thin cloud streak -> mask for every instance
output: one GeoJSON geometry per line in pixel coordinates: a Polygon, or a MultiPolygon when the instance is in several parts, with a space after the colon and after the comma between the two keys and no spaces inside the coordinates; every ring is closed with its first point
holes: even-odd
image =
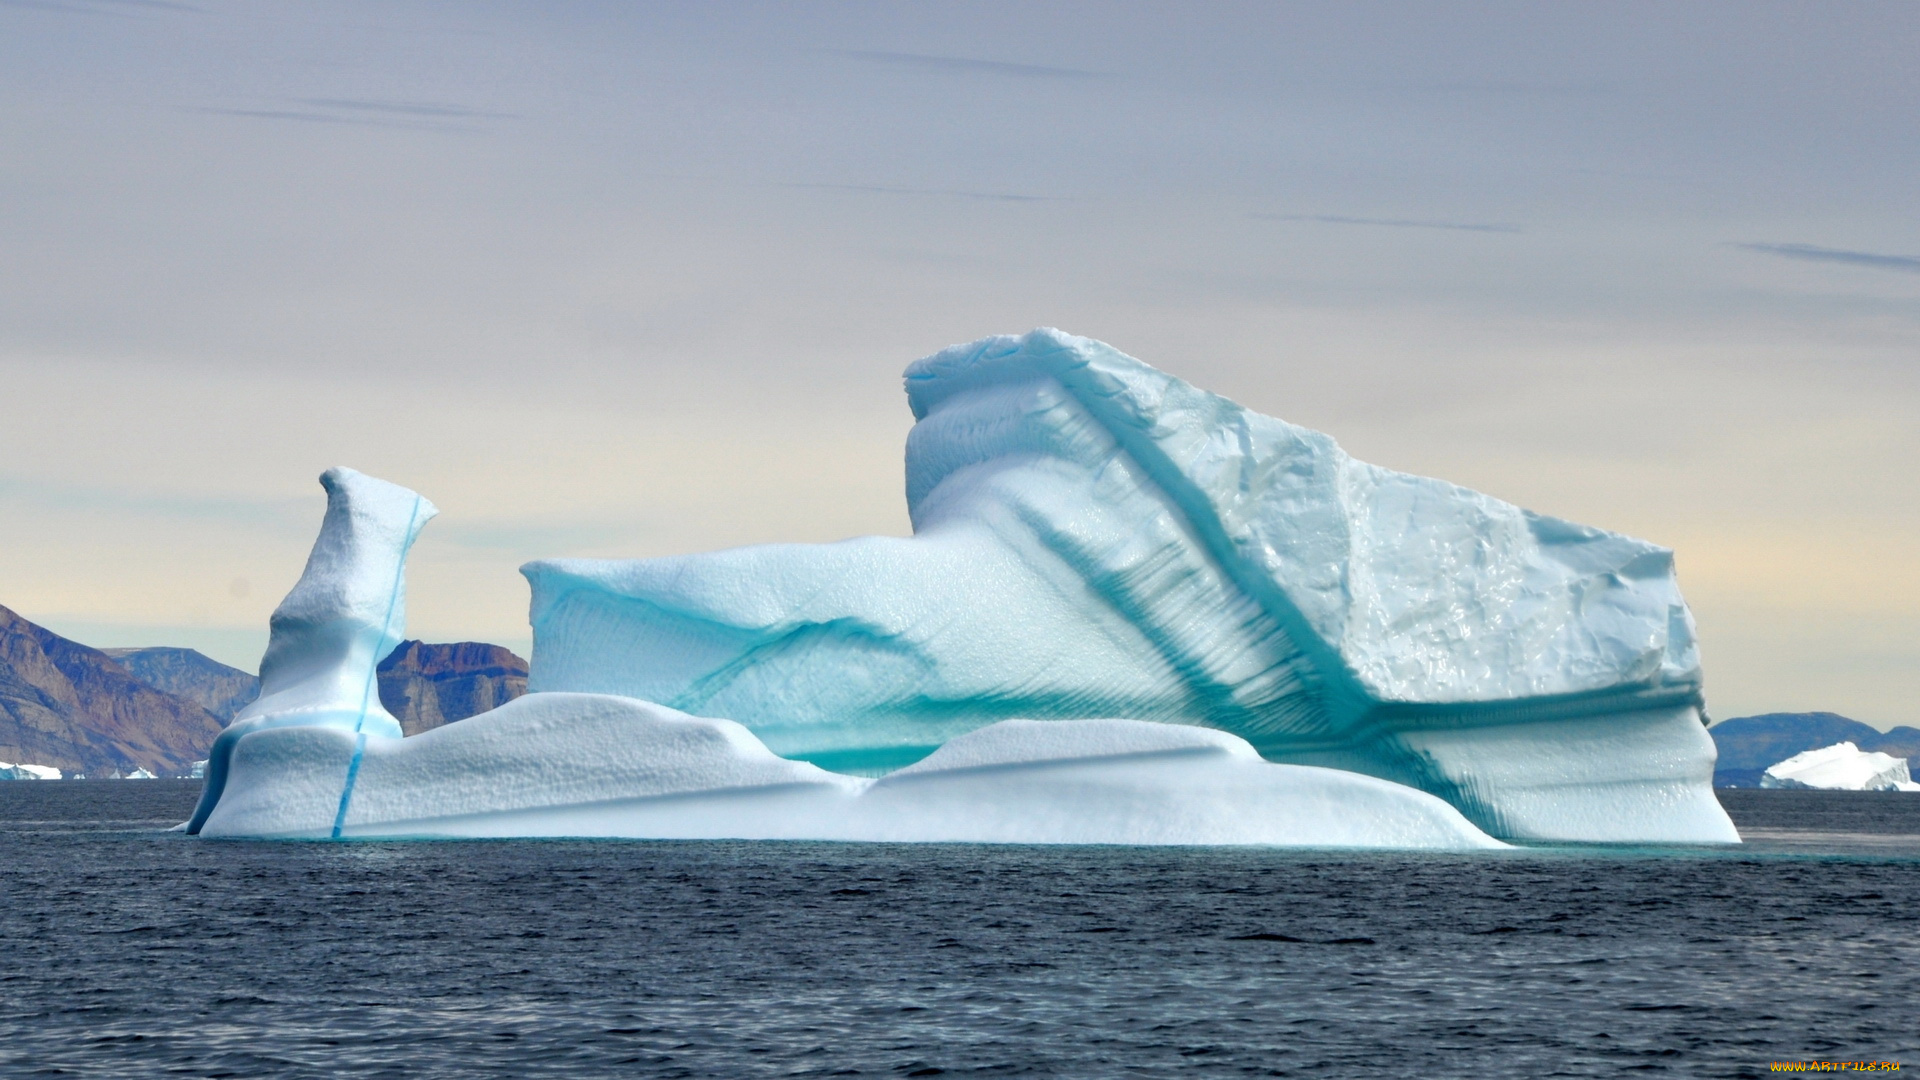
{"type": "Polygon", "coordinates": [[[948,56],[883,51],[834,49],[821,51],[827,54],[863,61],[921,68],[931,70],[971,72],[1030,78],[1074,79],[1103,79],[1116,77],[1113,73],[1097,71],[948,56]]]}
{"type": "Polygon", "coordinates": [[[513,114],[480,110],[452,104],[427,102],[384,101],[365,99],[312,98],[298,99],[299,103],[322,109],[344,110],[353,113],[367,113],[425,117],[493,119],[512,118],[513,114]]]}
{"type": "Polygon", "coordinates": [[[1387,84],[1394,89],[1423,94],[1439,93],[1530,97],[1570,97],[1599,95],[1613,92],[1614,86],[1595,82],[1583,83],[1560,83],[1489,80],[1415,80],[1387,84]]]}
{"type": "Polygon", "coordinates": [[[798,189],[838,190],[881,194],[937,196],[989,201],[1022,202],[1047,202],[1072,201],[1066,197],[954,190],[906,188],[869,185],[826,183],[783,183],[777,186],[798,189]]]}
{"type": "Polygon", "coordinates": [[[1333,224],[1445,230],[1490,233],[1519,234],[1525,231],[1522,226],[1500,223],[1462,223],[1401,219],[1368,218],[1333,215],[1268,214],[1255,213],[1251,217],[1263,220],[1309,222],[1333,224]]]}
{"type": "Polygon", "coordinates": [[[1920,273],[1920,257],[1864,252],[1795,243],[1776,243],[1744,242],[1731,245],[1746,250],[1806,261],[1830,262],[1911,273],[1920,273]]]}
{"type": "Polygon", "coordinates": [[[204,107],[187,110],[204,114],[256,119],[281,120],[315,124],[367,127],[420,131],[474,133],[482,129],[468,125],[377,118],[365,116],[345,116],[329,113],[283,109],[246,109],[204,107]]]}
{"type": "Polygon", "coordinates": [[[203,14],[203,9],[191,5],[164,0],[55,0],[0,0],[0,8],[51,11],[78,14],[124,16],[143,11],[172,12],[203,14]]]}

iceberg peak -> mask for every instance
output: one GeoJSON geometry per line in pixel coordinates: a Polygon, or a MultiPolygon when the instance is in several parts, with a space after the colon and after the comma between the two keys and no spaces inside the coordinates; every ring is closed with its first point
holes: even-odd
{"type": "Polygon", "coordinates": [[[400,727],[379,702],[375,678],[376,665],[405,638],[405,558],[422,527],[439,512],[433,504],[409,489],[340,466],[319,477],[329,499],[325,519],[301,578],[270,616],[270,642],[262,661],[258,699],[235,716],[235,724],[263,717],[299,718],[302,724],[328,724],[398,738],[400,727]]]}
{"type": "MultiPolygon", "coordinates": [[[[405,559],[420,530],[439,511],[428,500],[408,489],[340,466],[320,475],[328,501],[321,528],[301,578],[270,616],[270,640],[261,664],[259,697],[236,716],[209,753],[203,797],[187,829],[197,833],[220,799],[234,747],[247,734],[266,729],[295,726],[333,728],[361,738],[402,738],[400,725],[379,702],[376,665],[405,638],[405,559]]],[[[343,814],[353,781],[351,772],[341,798],[343,814]]]]}
{"type": "Polygon", "coordinates": [[[1064,391],[1063,407],[1098,424],[1111,443],[1092,452],[1124,455],[1181,515],[1215,560],[1278,618],[1331,648],[1320,657],[1320,677],[1348,679],[1376,702],[1472,702],[1634,687],[1698,696],[1700,675],[1692,618],[1674,583],[1670,550],[1611,532],[1540,515],[1457,485],[1373,466],[1353,459],[1328,435],[1256,413],[1218,395],[1202,391],[1098,341],[1045,328],[947,348],[908,367],[905,386],[917,425],[907,452],[907,499],[916,524],[938,512],[927,501],[955,471],[1028,449],[1066,450],[1063,417],[1040,417],[1048,392],[1064,391]],[[942,424],[946,407],[962,415],[942,424]]]}

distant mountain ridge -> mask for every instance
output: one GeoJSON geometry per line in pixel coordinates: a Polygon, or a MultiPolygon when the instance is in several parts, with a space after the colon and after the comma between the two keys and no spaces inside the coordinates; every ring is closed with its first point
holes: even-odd
{"type": "Polygon", "coordinates": [[[141,648],[107,648],[99,651],[113,658],[143,682],[165,692],[194,701],[226,723],[258,696],[259,680],[257,676],[214,660],[190,648],[168,647],[145,647],[141,648]]]}
{"type": "Polygon", "coordinates": [[[1850,740],[1862,750],[1904,758],[1920,757],[1920,728],[1903,726],[1884,732],[1860,722],[1829,712],[1773,713],[1725,720],[1709,729],[1719,751],[1714,777],[1715,787],[1757,787],[1764,769],[1802,752],[1850,740]]]}
{"type": "Polygon", "coordinates": [[[98,776],[130,775],[139,768],[157,776],[184,776],[206,752],[223,727],[223,721],[196,702],[152,687],[104,652],[70,641],[0,606],[0,760],[56,767],[64,772],[98,776]]]}

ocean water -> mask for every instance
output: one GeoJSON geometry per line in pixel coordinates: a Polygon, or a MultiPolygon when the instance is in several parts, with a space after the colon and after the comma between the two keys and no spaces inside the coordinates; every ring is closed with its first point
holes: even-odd
{"type": "Polygon", "coordinates": [[[1896,1060],[1920,1068],[1920,796],[1757,791],[1721,793],[1751,843],[1738,850],[1563,848],[1468,856],[1241,850],[590,841],[275,843],[203,841],[161,831],[190,812],[197,784],[161,782],[0,783],[0,1076],[419,1077],[1118,1076],[1760,1076],[1774,1060],[1896,1060]]]}

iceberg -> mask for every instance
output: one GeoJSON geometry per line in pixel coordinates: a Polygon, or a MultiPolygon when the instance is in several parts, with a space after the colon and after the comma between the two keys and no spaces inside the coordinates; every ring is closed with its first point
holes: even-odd
{"type": "Polygon", "coordinates": [[[1664,547],[1530,513],[1473,491],[1356,462],[1328,436],[1248,411],[1091,340],[1043,330],[954,347],[910,366],[906,489],[914,535],[760,547],[645,561],[551,560],[527,565],[535,643],[528,694],[480,716],[405,739],[372,690],[375,664],[403,638],[404,557],[433,508],[416,493],[340,468],[324,474],[329,511],[301,582],[274,614],[259,700],[239,715],[209,755],[204,796],[186,830],[212,836],[588,836],[1481,848],[1517,840],[1738,842],[1709,785],[1712,767],[1693,626],[1664,547]]]}
{"type": "Polygon", "coordinates": [[[1920,791],[1920,785],[1912,781],[1907,760],[1883,753],[1861,751],[1854,742],[1844,741],[1834,745],[1801,752],[1764,770],[1760,783],[1764,788],[1804,788],[1861,791],[1920,791]]]}
{"type": "Polygon", "coordinates": [[[884,776],[968,732],[1005,719],[1066,720],[1117,716],[1231,732],[1272,762],[1325,766],[1386,779],[1436,795],[1490,834],[1525,840],[1736,842],[1737,834],[1709,788],[1712,764],[1693,620],[1675,584],[1671,551],[1642,541],[1532,513],[1476,492],[1354,461],[1329,436],[1249,411],[1090,339],[1042,329],[953,347],[910,366],[905,386],[916,421],[905,454],[911,538],[870,537],[823,545],[775,545],[643,561],[553,560],[528,564],[535,643],[529,689],[622,695],[741,722],[778,754],[845,772],[884,776]]]}
{"type": "Polygon", "coordinates": [[[62,772],[59,768],[26,763],[18,763],[0,762],[0,780],[62,780],[62,772]]]}

